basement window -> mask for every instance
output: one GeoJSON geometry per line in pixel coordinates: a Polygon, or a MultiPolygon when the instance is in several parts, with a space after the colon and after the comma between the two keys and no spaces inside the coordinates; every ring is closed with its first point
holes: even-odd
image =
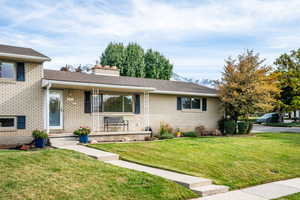
{"type": "Polygon", "coordinates": [[[15,129],[16,127],[16,119],[15,117],[1,116],[0,117],[0,131],[10,131],[15,129]]]}

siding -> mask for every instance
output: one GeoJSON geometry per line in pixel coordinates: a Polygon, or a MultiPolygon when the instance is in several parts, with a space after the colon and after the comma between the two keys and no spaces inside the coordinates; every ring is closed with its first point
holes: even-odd
{"type": "Polygon", "coordinates": [[[21,81],[12,81],[0,80],[0,115],[7,115],[18,116],[16,115],[26,116],[26,129],[7,132],[0,131],[0,145],[6,145],[11,144],[22,143],[31,141],[31,134],[32,130],[37,129],[43,129],[43,91],[41,87],[41,80],[43,73],[42,64],[30,63],[25,63],[25,82],[21,81]]]}
{"type": "Polygon", "coordinates": [[[193,111],[177,110],[177,96],[173,95],[166,95],[150,94],[150,125],[156,134],[159,132],[160,122],[164,122],[169,124],[173,129],[180,128],[181,131],[194,131],[195,127],[202,125],[211,130],[217,128],[217,121],[223,116],[223,112],[219,100],[216,98],[211,98],[207,97],[207,111],[193,111]]]}

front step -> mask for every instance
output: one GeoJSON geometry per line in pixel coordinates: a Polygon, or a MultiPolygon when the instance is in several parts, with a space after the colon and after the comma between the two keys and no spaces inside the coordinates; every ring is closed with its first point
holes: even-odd
{"type": "Polygon", "coordinates": [[[203,197],[217,194],[228,192],[229,188],[229,187],[221,185],[217,185],[211,184],[213,185],[208,185],[197,187],[195,187],[189,188],[193,191],[197,193],[203,197]]]}

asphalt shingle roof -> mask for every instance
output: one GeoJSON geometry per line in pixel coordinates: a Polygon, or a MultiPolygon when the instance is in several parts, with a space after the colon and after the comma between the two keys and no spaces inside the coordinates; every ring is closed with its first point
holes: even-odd
{"type": "Polygon", "coordinates": [[[30,48],[19,47],[13,46],[4,45],[0,44],[0,53],[19,54],[17,55],[20,55],[33,56],[45,58],[50,58],[30,48]]]}
{"type": "Polygon", "coordinates": [[[101,84],[122,85],[126,86],[147,87],[153,87],[157,90],[166,91],[189,92],[194,93],[217,94],[217,90],[203,86],[197,84],[179,81],[175,81],[163,80],[144,78],[140,78],[121,76],[109,76],[89,74],[76,72],[69,72],[53,70],[44,70],[44,79],[51,80],[64,81],[73,82],[96,83],[101,84]]]}

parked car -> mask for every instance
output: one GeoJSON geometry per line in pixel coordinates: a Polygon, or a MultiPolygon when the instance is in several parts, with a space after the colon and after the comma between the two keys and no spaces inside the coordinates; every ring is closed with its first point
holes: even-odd
{"type": "Polygon", "coordinates": [[[264,123],[273,123],[280,122],[280,115],[277,113],[267,113],[257,119],[256,122],[257,123],[259,124],[264,123]]]}

